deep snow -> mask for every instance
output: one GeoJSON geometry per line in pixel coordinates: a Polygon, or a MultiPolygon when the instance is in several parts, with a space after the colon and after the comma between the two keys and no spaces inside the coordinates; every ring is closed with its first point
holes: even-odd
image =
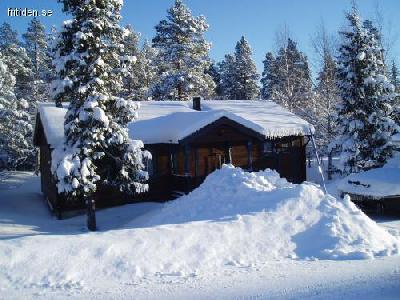
{"type": "Polygon", "coordinates": [[[0,184],[0,214],[0,292],[8,298],[63,298],[71,295],[75,298],[125,298],[134,296],[140,298],[213,298],[254,297],[258,299],[307,297],[312,298],[365,297],[394,296],[399,292],[400,256],[388,257],[383,256],[397,253],[399,248],[397,225],[388,232],[369,219],[348,201],[339,201],[323,194],[316,185],[309,183],[298,185],[289,184],[274,172],[247,173],[235,168],[226,167],[211,175],[199,190],[174,202],[163,205],[147,203],[114,208],[98,212],[100,232],[86,233],[82,216],[60,221],[50,218],[38,191],[39,181],[28,174],[19,174],[0,184]],[[351,260],[381,255],[375,260],[351,260]]]}

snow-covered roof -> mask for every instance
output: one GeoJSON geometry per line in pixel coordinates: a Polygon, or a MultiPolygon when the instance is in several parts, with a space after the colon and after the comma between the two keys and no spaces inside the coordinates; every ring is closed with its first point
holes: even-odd
{"type": "Polygon", "coordinates": [[[223,117],[226,117],[266,137],[279,137],[297,135],[309,135],[314,129],[309,123],[278,105],[274,101],[254,100],[203,100],[201,104],[202,111],[196,111],[191,108],[193,102],[189,101],[150,101],[142,102],[139,112],[139,120],[129,125],[130,138],[142,140],[145,144],[166,143],[177,143],[182,139],[194,133],[209,124],[223,117]]]}
{"type": "Polygon", "coordinates": [[[218,110],[222,109],[239,116],[257,125],[258,129],[252,128],[267,137],[278,137],[296,135],[309,135],[311,129],[314,133],[314,128],[309,123],[272,101],[260,100],[229,100],[225,101],[217,100],[208,100],[202,102],[202,110],[218,110]]]}
{"type": "Polygon", "coordinates": [[[54,103],[40,103],[38,109],[46,138],[49,145],[53,147],[63,142],[64,132],[64,117],[67,111],[65,107],[61,108],[55,107],[54,103]]]}
{"type": "Polygon", "coordinates": [[[364,172],[349,175],[340,181],[338,185],[338,188],[340,192],[366,196],[378,199],[384,197],[396,196],[400,195],[400,153],[395,153],[394,157],[388,161],[386,165],[381,168],[372,169],[364,172]]]}
{"type": "MultiPolygon", "coordinates": [[[[168,143],[177,143],[181,140],[220,118],[225,117],[242,125],[266,137],[279,137],[297,135],[309,135],[310,130],[314,131],[313,127],[304,120],[271,101],[251,100],[202,100],[202,111],[192,110],[192,101],[143,101],[138,111],[139,119],[129,125],[129,134],[132,139],[142,140],[145,144],[168,143]]],[[[56,108],[54,104],[44,103],[39,105],[39,112],[48,142],[52,147],[62,142],[64,132],[63,128],[66,108],[56,108]]]]}

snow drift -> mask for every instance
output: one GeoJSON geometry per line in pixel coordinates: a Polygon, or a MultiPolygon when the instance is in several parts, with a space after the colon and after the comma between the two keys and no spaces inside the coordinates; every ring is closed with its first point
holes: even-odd
{"type": "MultiPolygon", "coordinates": [[[[20,284],[24,286],[74,288],[79,288],[92,280],[108,282],[111,278],[121,283],[151,276],[191,276],[217,271],[223,266],[254,266],[274,260],[297,259],[356,259],[387,255],[399,254],[400,244],[399,240],[380,227],[366,216],[347,199],[341,201],[323,193],[318,186],[308,183],[297,185],[289,183],[272,170],[255,173],[249,173],[231,166],[225,166],[210,175],[200,187],[188,195],[167,204],[144,222],[138,220],[128,224],[122,229],[105,232],[27,237],[0,242],[0,282],[7,282],[11,285],[20,284]]],[[[134,210],[135,205],[125,208],[134,210]]]]}

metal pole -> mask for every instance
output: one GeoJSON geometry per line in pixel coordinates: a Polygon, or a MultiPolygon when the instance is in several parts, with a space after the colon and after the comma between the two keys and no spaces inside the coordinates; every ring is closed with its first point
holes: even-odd
{"type": "Polygon", "coordinates": [[[327,194],[327,190],[326,188],[324,176],[323,171],[321,164],[321,161],[319,156],[318,153],[315,141],[314,136],[311,129],[310,130],[310,134],[312,143],[315,153],[318,164],[318,170],[320,174],[322,180],[322,184],[325,194],[327,194]]]}

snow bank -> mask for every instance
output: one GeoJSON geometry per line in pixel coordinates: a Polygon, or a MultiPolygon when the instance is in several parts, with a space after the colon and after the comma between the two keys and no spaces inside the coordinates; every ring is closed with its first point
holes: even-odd
{"type": "Polygon", "coordinates": [[[400,195],[400,153],[396,153],[394,157],[388,161],[384,167],[380,168],[372,169],[368,171],[352,174],[341,180],[338,184],[338,190],[341,192],[373,197],[378,199],[382,197],[396,196],[400,195]]]}
{"type": "Polygon", "coordinates": [[[400,242],[357,209],[350,200],[340,201],[330,196],[325,196],[317,185],[306,183],[298,185],[290,184],[273,171],[248,173],[238,168],[226,166],[210,175],[200,187],[188,195],[167,204],[143,222],[139,220],[129,223],[122,229],[104,232],[64,235],[45,235],[0,241],[0,282],[27,287],[67,288],[80,288],[93,279],[99,282],[117,281],[121,284],[152,277],[169,276],[192,276],[214,272],[225,266],[257,266],[269,261],[293,259],[348,259],[371,258],[377,256],[399,254],[400,242]]]}

